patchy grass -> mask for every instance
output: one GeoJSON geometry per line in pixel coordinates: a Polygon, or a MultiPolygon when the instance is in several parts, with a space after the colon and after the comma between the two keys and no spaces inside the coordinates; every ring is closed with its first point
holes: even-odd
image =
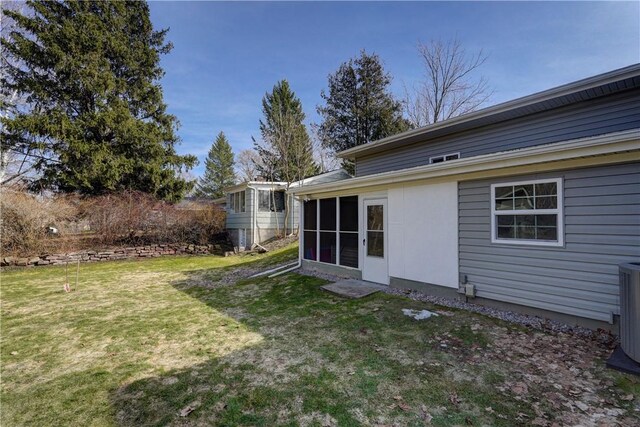
{"type": "Polygon", "coordinates": [[[361,300],[344,300],[319,290],[323,280],[292,274],[272,279],[245,279],[247,273],[295,258],[296,246],[261,256],[229,257],[181,257],[82,265],[78,291],[63,294],[64,268],[41,268],[2,272],[1,375],[1,425],[315,425],[510,425],[583,424],[609,422],[631,425],[638,424],[639,379],[602,368],[606,351],[589,342],[566,336],[534,332],[489,318],[430,305],[380,293],[361,300]],[[401,308],[440,310],[441,316],[418,322],[401,314],[401,308]]]}

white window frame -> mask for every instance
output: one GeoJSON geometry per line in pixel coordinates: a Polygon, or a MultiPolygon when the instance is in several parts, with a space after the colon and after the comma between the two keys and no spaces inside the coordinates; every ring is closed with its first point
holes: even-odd
{"type": "Polygon", "coordinates": [[[230,212],[235,214],[238,213],[246,213],[246,190],[242,190],[235,192],[229,193],[229,208],[230,212]],[[239,196],[242,194],[242,197],[239,196]],[[238,210],[235,208],[238,207],[238,210]]]}
{"type": "Polygon", "coordinates": [[[434,164],[434,161],[441,158],[443,160],[442,161],[435,163],[435,164],[439,163],[443,163],[449,161],[460,159],[460,152],[453,152],[455,153],[450,153],[442,155],[434,156],[433,156],[429,158],[429,162],[430,164],[434,164]],[[451,156],[456,156],[456,158],[454,159],[448,159],[446,158],[451,156]]]}
{"type": "Polygon", "coordinates": [[[536,179],[511,182],[503,182],[491,184],[490,200],[491,206],[491,242],[497,244],[542,246],[564,247],[564,209],[563,182],[563,178],[552,178],[550,179],[536,179]],[[496,210],[496,202],[495,192],[497,187],[543,184],[544,183],[556,183],[557,193],[557,207],[554,209],[496,210]],[[498,215],[543,215],[545,214],[555,214],[557,217],[557,241],[532,240],[524,239],[499,239],[497,236],[497,222],[496,220],[498,215]]]}
{"type": "Polygon", "coordinates": [[[286,201],[287,195],[285,190],[281,189],[259,189],[257,198],[258,200],[258,204],[257,206],[258,212],[265,213],[282,213],[286,211],[286,201]],[[262,210],[260,206],[260,192],[268,192],[268,205],[267,210],[262,210]],[[276,210],[275,193],[283,193],[283,203],[282,210],[276,210]]]}

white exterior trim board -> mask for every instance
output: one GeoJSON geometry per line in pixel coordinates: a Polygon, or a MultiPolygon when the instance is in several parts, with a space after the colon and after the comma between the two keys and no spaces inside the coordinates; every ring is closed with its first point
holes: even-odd
{"type": "Polygon", "coordinates": [[[324,184],[289,190],[296,194],[306,194],[319,193],[349,189],[354,190],[359,188],[457,175],[468,173],[551,162],[626,152],[640,151],[640,129],[634,129],[600,136],[584,138],[557,143],[477,156],[411,168],[360,177],[324,184]]]}

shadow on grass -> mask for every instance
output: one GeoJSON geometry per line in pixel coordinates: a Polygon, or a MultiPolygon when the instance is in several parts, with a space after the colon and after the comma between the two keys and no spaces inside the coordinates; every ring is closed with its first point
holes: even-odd
{"type": "MultiPolygon", "coordinates": [[[[451,358],[430,341],[430,337],[444,330],[451,330],[459,320],[444,316],[419,324],[401,313],[401,308],[425,308],[425,304],[379,293],[361,300],[345,300],[320,290],[324,280],[292,273],[271,279],[242,280],[234,286],[195,286],[193,282],[202,281],[203,271],[197,270],[187,274],[187,278],[171,284],[177,289],[233,319],[248,330],[261,336],[261,342],[183,369],[169,371],[153,377],[140,379],[112,391],[110,397],[118,425],[155,425],[178,424],[201,425],[361,425],[364,421],[403,425],[424,424],[424,403],[449,410],[446,416],[435,413],[434,424],[481,424],[483,419],[473,407],[460,407],[449,399],[452,394],[473,401],[475,406],[492,405],[497,410],[530,412],[516,402],[499,403],[490,386],[471,377],[454,381],[447,375],[447,362],[451,358]]],[[[482,334],[466,336],[467,329],[462,328],[469,346],[485,344],[482,334]]],[[[493,425],[503,424],[498,418],[493,425]]],[[[230,271],[226,268],[214,274],[230,271]]]]}

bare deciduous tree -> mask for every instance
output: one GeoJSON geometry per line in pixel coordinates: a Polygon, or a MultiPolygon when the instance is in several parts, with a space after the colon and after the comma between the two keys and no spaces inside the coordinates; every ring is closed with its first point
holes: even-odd
{"type": "Polygon", "coordinates": [[[468,54],[457,38],[447,41],[433,40],[428,43],[418,42],[418,51],[423,63],[425,71],[425,79],[413,86],[413,90],[409,90],[405,85],[405,111],[409,120],[415,128],[445,120],[476,110],[487,101],[493,92],[489,87],[486,78],[482,76],[474,78],[473,73],[484,64],[487,58],[481,49],[477,54],[468,54]]]}
{"type": "Polygon", "coordinates": [[[314,123],[309,126],[310,132],[309,132],[313,149],[313,154],[314,160],[318,166],[318,173],[326,173],[338,169],[341,165],[341,161],[335,156],[335,152],[324,144],[323,143],[319,135],[319,125],[314,123]]]}
{"type": "Polygon", "coordinates": [[[239,178],[244,181],[254,181],[259,177],[258,166],[261,161],[260,157],[256,151],[252,149],[246,149],[241,151],[238,155],[236,159],[236,166],[239,178]]]}

